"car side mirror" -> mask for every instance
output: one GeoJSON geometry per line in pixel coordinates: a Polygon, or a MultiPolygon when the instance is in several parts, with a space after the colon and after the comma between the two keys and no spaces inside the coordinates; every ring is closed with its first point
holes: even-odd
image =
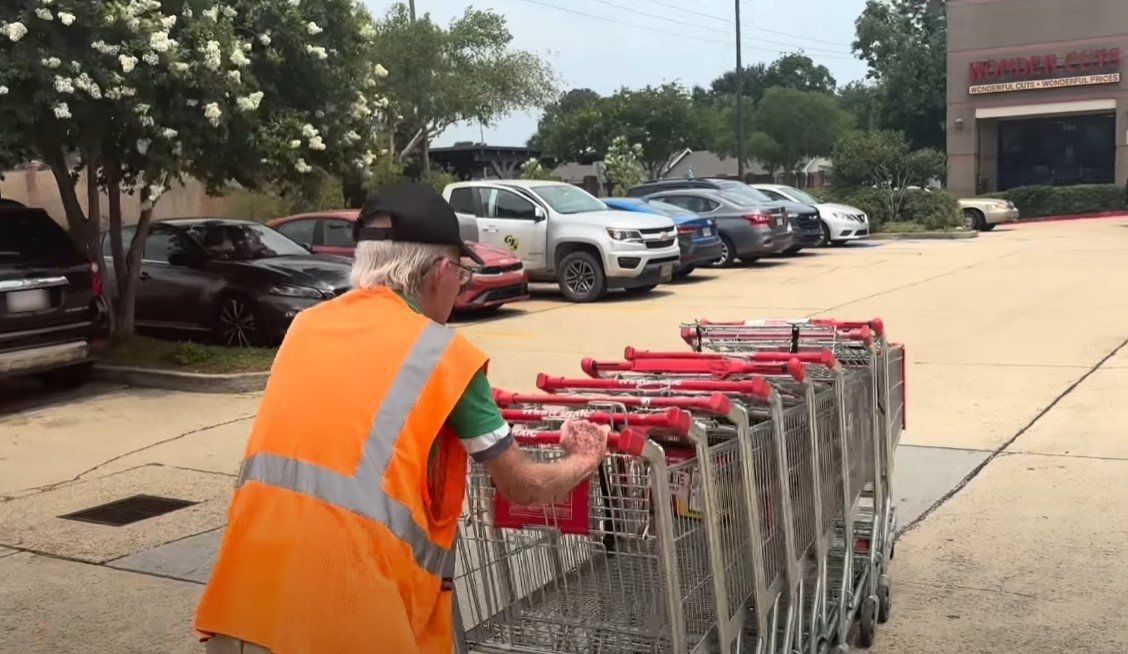
{"type": "Polygon", "coordinates": [[[540,206],[536,206],[534,209],[534,220],[537,222],[543,221],[547,219],[547,214],[544,208],[540,206]]]}
{"type": "Polygon", "coordinates": [[[170,266],[193,267],[198,267],[202,265],[204,260],[199,254],[187,251],[179,251],[168,254],[168,262],[170,266]]]}

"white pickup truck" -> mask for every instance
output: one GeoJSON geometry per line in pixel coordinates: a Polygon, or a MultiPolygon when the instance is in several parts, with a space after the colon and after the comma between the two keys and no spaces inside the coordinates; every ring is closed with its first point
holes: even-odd
{"type": "Polygon", "coordinates": [[[669,217],[642,213],[611,211],[599,200],[579,187],[559,182],[518,180],[456,182],[445,187],[443,195],[459,215],[465,239],[509,249],[519,256],[532,281],[556,281],[567,300],[578,302],[599,300],[609,289],[625,289],[631,292],[646,292],[671,279],[679,263],[680,253],[675,225],[669,217]]]}

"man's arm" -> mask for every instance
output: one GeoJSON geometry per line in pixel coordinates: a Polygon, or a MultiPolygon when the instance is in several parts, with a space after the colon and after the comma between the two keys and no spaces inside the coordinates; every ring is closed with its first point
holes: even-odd
{"type": "Polygon", "coordinates": [[[483,372],[479,372],[472,380],[450,416],[449,423],[472,458],[484,465],[502,494],[512,502],[520,504],[547,504],[558,500],[594,471],[602,460],[606,450],[606,430],[582,421],[566,423],[563,429],[562,446],[568,454],[561,460],[549,463],[534,461],[518,447],[493,398],[491,387],[483,372]]]}

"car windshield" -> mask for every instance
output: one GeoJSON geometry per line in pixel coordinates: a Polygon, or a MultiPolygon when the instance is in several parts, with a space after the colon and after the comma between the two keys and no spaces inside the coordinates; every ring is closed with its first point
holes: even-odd
{"type": "Polygon", "coordinates": [[[190,225],[186,229],[189,235],[206,250],[210,257],[224,260],[241,261],[282,256],[310,254],[307,250],[295,242],[278,232],[262,225],[247,223],[217,222],[203,222],[190,225]]]}
{"type": "Polygon", "coordinates": [[[716,195],[730,203],[742,206],[758,206],[773,201],[765,196],[762,200],[755,195],[729,190],[717,191],[716,195]]]}
{"type": "Polygon", "coordinates": [[[770,197],[759,191],[745,184],[734,181],[721,181],[717,183],[720,186],[722,194],[735,198],[744,198],[738,202],[744,204],[758,204],[772,201],[770,197]]]}
{"type": "Polygon", "coordinates": [[[608,210],[606,205],[582,189],[568,184],[533,186],[532,191],[543,200],[556,212],[562,214],[574,214],[608,210]]]}
{"type": "Polygon", "coordinates": [[[76,249],[63,229],[46,216],[34,210],[5,210],[0,218],[0,260],[63,259],[70,260],[78,257],[76,249]]]}
{"type": "Polygon", "coordinates": [[[688,215],[692,213],[688,210],[679,206],[657,200],[649,200],[645,202],[646,206],[668,217],[678,217],[688,215]]]}
{"type": "Polygon", "coordinates": [[[786,187],[786,194],[796,199],[799,203],[806,204],[815,205],[820,203],[820,201],[800,190],[793,187],[786,187]]]}

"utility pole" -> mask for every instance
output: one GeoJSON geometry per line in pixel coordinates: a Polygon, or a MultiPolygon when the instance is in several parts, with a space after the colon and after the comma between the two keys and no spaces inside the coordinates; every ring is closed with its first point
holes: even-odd
{"type": "Polygon", "coordinates": [[[408,0],[409,12],[410,18],[413,23],[416,19],[415,0],[408,0]]]}
{"type": "Polygon", "coordinates": [[[735,86],[737,126],[736,133],[736,150],[738,162],[738,177],[741,182],[745,182],[745,158],[744,115],[742,85],[742,61],[740,0],[734,0],[735,12],[736,55],[735,86]]]}

